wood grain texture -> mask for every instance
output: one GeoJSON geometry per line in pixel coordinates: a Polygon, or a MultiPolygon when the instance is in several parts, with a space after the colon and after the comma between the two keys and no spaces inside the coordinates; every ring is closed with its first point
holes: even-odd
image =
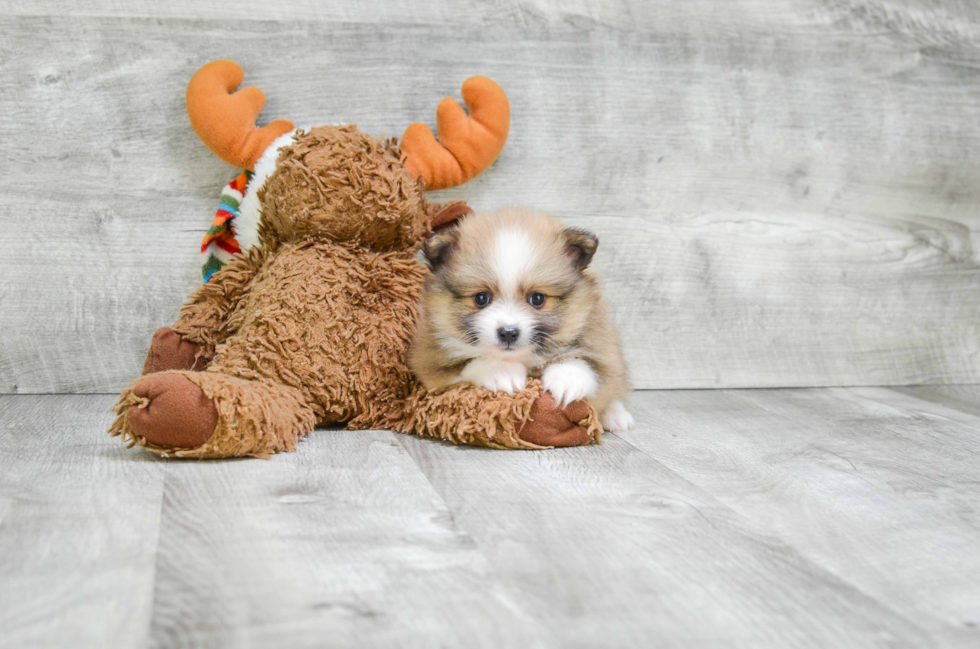
{"type": "Polygon", "coordinates": [[[260,0],[243,0],[232,2],[225,0],[176,0],[164,3],[141,0],[86,0],[68,3],[61,0],[3,0],[0,4],[0,15],[139,18],[194,20],[212,20],[289,21],[399,25],[404,24],[524,24],[519,3],[508,0],[491,0],[483,2],[468,0],[448,0],[422,3],[411,0],[387,0],[383,2],[353,2],[342,0],[293,0],[273,3],[260,0]]]}
{"type": "Polygon", "coordinates": [[[486,1],[460,0],[420,3],[409,0],[387,0],[383,3],[347,2],[343,0],[294,0],[272,3],[257,0],[174,0],[164,3],[140,0],[4,0],[0,4],[0,15],[226,20],[230,15],[240,20],[386,24],[475,25],[507,25],[556,29],[613,29],[622,31],[703,34],[716,32],[750,34],[783,30],[842,29],[873,34],[886,31],[927,44],[975,46],[980,39],[980,7],[966,0],[689,0],[682,3],[660,0],[492,0],[486,1]]]}
{"type": "Polygon", "coordinates": [[[926,399],[883,388],[758,391],[664,391],[635,393],[636,430],[593,447],[536,452],[486,451],[383,432],[318,430],[294,452],[270,460],[186,461],[161,459],[107,437],[108,396],[0,396],[0,647],[420,646],[535,647],[595,646],[888,647],[973,647],[980,639],[980,594],[975,587],[980,541],[976,516],[980,418],[963,410],[967,389],[947,403],[937,392],[926,399]]]}
{"type": "Polygon", "coordinates": [[[164,468],[146,454],[135,454],[104,434],[113,416],[109,411],[112,399],[106,396],[0,396],[0,630],[0,647],[144,647],[149,637],[164,468]]]}
{"type": "Polygon", "coordinates": [[[980,460],[980,418],[941,402],[930,402],[879,387],[846,389],[719,392],[674,391],[642,394],[633,415],[645,425],[623,436],[626,442],[638,447],[744,516],[753,531],[786,541],[804,557],[905,618],[930,635],[958,646],[975,646],[980,640],[980,594],[975,576],[980,570],[980,522],[975,515],[978,493],[977,465],[980,460]]]}
{"type": "Polygon", "coordinates": [[[306,5],[258,11],[256,20],[212,19],[217,3],[176,3],[192,21],[175,18],[168,3],[136,3],[135,18],[122,18],[129,3],[78,3],[77,16],[64,17],[42,4],[7,2],[0,13],[0,110],[8,117],[0,157],[0,392],[101,392],[118,390],[137,373],[153,329],[173,321],[183,296],[197,284],[197,244],[214,211],[216,193],[233,172],[198,143],[183,114],[183,86],[194,69],[211,58],[235,57],[269,99],[263,119],[286,117],[303,124],[350,120],[372,133],[399,134],[411,120],[432,121],[436,102],[471,74],[490,74],[510,92],[514,117],[509,144],[493,169],[466,187],[443,193],[444,198],[464,197],[481,210],[516,204],[538,207],[595,230],[602,240],[597,257],[638,388],[943,383],[980,382],[980,272],[976,245],[980,231],[980,54],[975,6],[960,2],[749,2],[635,3],[427,4],[415,23],[407,3],[392,3],[390,20],[351,5],[335,15],[329,2],[317,20],[296,19],[306,5]]]}
{"type": "Polygon", "coordinates": [[[513,595],[500,587],[489,573],[486,561],[390,432],[319,431],[300,445],[300,452],[265,462],[167,463],[151,630],[153,646],[209,647],[214,646],[364,647],[383,646],[465,646],[475,637],[479,646],[530,646],[541,637],[539,626],[513,603],[513,595]]]}
{"type": "Polygon", "coordinates": [[[955,408],[972,415],[980,416],[980,385],[936,385],[934,386],[916,386],[894,388],[898,392],[919,399],[940,403],[947,407],[955,408]]]}
{"type": "Polygon", "coordinates": [[[902,618],[843,579],[831,575],[774,536],[756,532],[751,524],[713,497],[621,439],[608,435],[602,446],[537,453],[478,453],[406,437],[401,440],[445,501],[457,523],[469,532],[504,585],[514,592],[520,608],[547,626],[553,646],[708,646],[730,643],[740,646],[821,646],[890,644],[913,647],[929,641],[914,622],[902,618]]]}

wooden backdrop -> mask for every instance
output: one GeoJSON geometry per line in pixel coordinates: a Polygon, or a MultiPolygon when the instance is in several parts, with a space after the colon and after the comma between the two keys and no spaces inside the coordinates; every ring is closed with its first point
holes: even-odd
{"type": "Polygon", "coordinates": [[[638,388],[793,386],[978,382],[980,373],[980,5],[969,0],[610,0],[603,2],[547,0],[357,3],[342,0],[287,3],[113,0],[64,2],[5,0],[0,9],[0,392],[115,392],[137,374],[153,330],[174,320],[183,297],[199,283],[197,247],[215,209],[217,192],[235,173],[198,142],[185,117],[183,89],[193,71],[212,58],[235,58],[270,99],[261,119],[288,118],[298,123],[355,122],[370,133],[400,134],[411,120],[433,123],[436,103],[473,73],[494,77],[509,93],[514,114],[510,140],[498,163],[477,181],[438,198],[464,197],[481,210],[515,204],[543,208],[600,234],[598,259],[638,388]]]}

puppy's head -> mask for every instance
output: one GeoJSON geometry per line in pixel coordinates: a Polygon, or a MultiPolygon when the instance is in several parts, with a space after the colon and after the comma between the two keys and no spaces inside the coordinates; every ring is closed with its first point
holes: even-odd
{"type": "Polygon", "coordinates": [[[522,361],[545,358],[573,341],[586,324],[595,289],[595,280],[588,268],[598,244],[597,238],[589,232],[563,226],[558,220],[541,213],[513,209],[494,214],[478,214],[464,218],[459,224],[430,238],[422,250],[432,273],[427,285],[426,310],[428,322],[442,349],[452,356],[462,358],[488,354],[507,360],[522,361]]]}

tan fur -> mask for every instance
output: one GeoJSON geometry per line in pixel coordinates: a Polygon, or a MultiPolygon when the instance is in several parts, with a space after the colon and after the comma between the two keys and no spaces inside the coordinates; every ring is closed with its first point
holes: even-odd
{"type": "Polygon", "coordinates": [[[479,214],[463,219],[454,230],[440,234],[426,245],[429,252],[442,251],[448,258],[426,281],[419,321],[410,354],[410,367],[428,388],[444,388],[458,382],[467,363],[485,353],[492,353],[472,344],[465,318],[476,310],[472,297],[483,290],[496,294],[500,289],[493,262],[494,248],[500,231],[519,229],[533,244],[537,252],[537,261],[523,272],[519,293],[537,291],[549,296],[543,308],[535,310],[525,305],[529,313],[556,326],[545,349],[537,348],[519,360],[527,367],[529,376],[540,378],[546,366],[575,359],[582,359],[595,371],[599,380],[599,392],[590,402],[601,413],[615,400],[625,400],[631,390],[617,331],[609,318],[597,273],[590,267],[579,270],[568,252],[568,229],[556,219],[541,213],[520,209],[508,209],[495,214],[479,214]]]}
{"type": "MultiPolygon", "coordinates": [[[[519,438],[539,391],[530,386],[518,396],[498,395],[470,386],[442,393],[421,390],[407,366],[407,353],[417,318],[417,308],[427,270],[413,258],[440,207],[426,202],[421,185],[406,174],[395,142],[380,142],[351,126],[318,128],[298,135],[294,144],[281,150],[278,164],[261,193],[260,247],[221,269],[189,299],[173,328],[183,339],[200,347],[199,356],[209,362],[205,371],[185,373],[214,403],[219,420],[213,436],[198,448],[185,449],[147,443],[129,428],[126,412],[147,404],[137,393],[139,379],[123,392],[115,411],[120,414],[109,432],[155,452],[191,457],[264,456],[294,449],[298,440],[319,424],[342,423],[353,429],[386,428],[497,448],[537,448],[519,438]]],[[[601,429],[593,413],[579,424],[587,428],[589,438],[597,440],[601,429]]]]}

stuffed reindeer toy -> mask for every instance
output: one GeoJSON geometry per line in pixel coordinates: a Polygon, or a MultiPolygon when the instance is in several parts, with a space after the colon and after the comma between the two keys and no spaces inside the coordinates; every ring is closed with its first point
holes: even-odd
{"type": "Polygon", "coordinates": [[[440,392],[424,391],[405,365],[426,269],[414,256],[432,231],[471,211],[462,201],[441,206],[426,199],[424,190],[458,186],[490,167],[504,146],[509,128],[509,103],[502,89],[488,78],[472,77],[461,88],[469,115],[450,97],[437,107],[438,142],[426,125],[412,124],[400,142],[375,139],[351,125],[297,129],[282,119],[258,129],[254,124],[266,98],[252,86],[234,92],[243,79],[242,69],[232,61],[214,61],[195,73],[187,88],[187,108],[193,128],[213,152],[228,163],[250,170],[225,206],[238,212],[235,227],[240,240],[225,246],[227,257],[212,264],[210,280],[191,295],[173,326],[155,332],[141,377],[124,390],[114,410],[118,415],[109,432],[153,452],[170,456],[204,458],[268,455],[295,450],[298,440],[320,425],[343,425],[350,429],[386,429],[495,448],[532,449],[597,442],[601,429],[594,411],[585,401],[559,408],[536,380],[515,394],[496,393],[465,383],[440,392]]]}

